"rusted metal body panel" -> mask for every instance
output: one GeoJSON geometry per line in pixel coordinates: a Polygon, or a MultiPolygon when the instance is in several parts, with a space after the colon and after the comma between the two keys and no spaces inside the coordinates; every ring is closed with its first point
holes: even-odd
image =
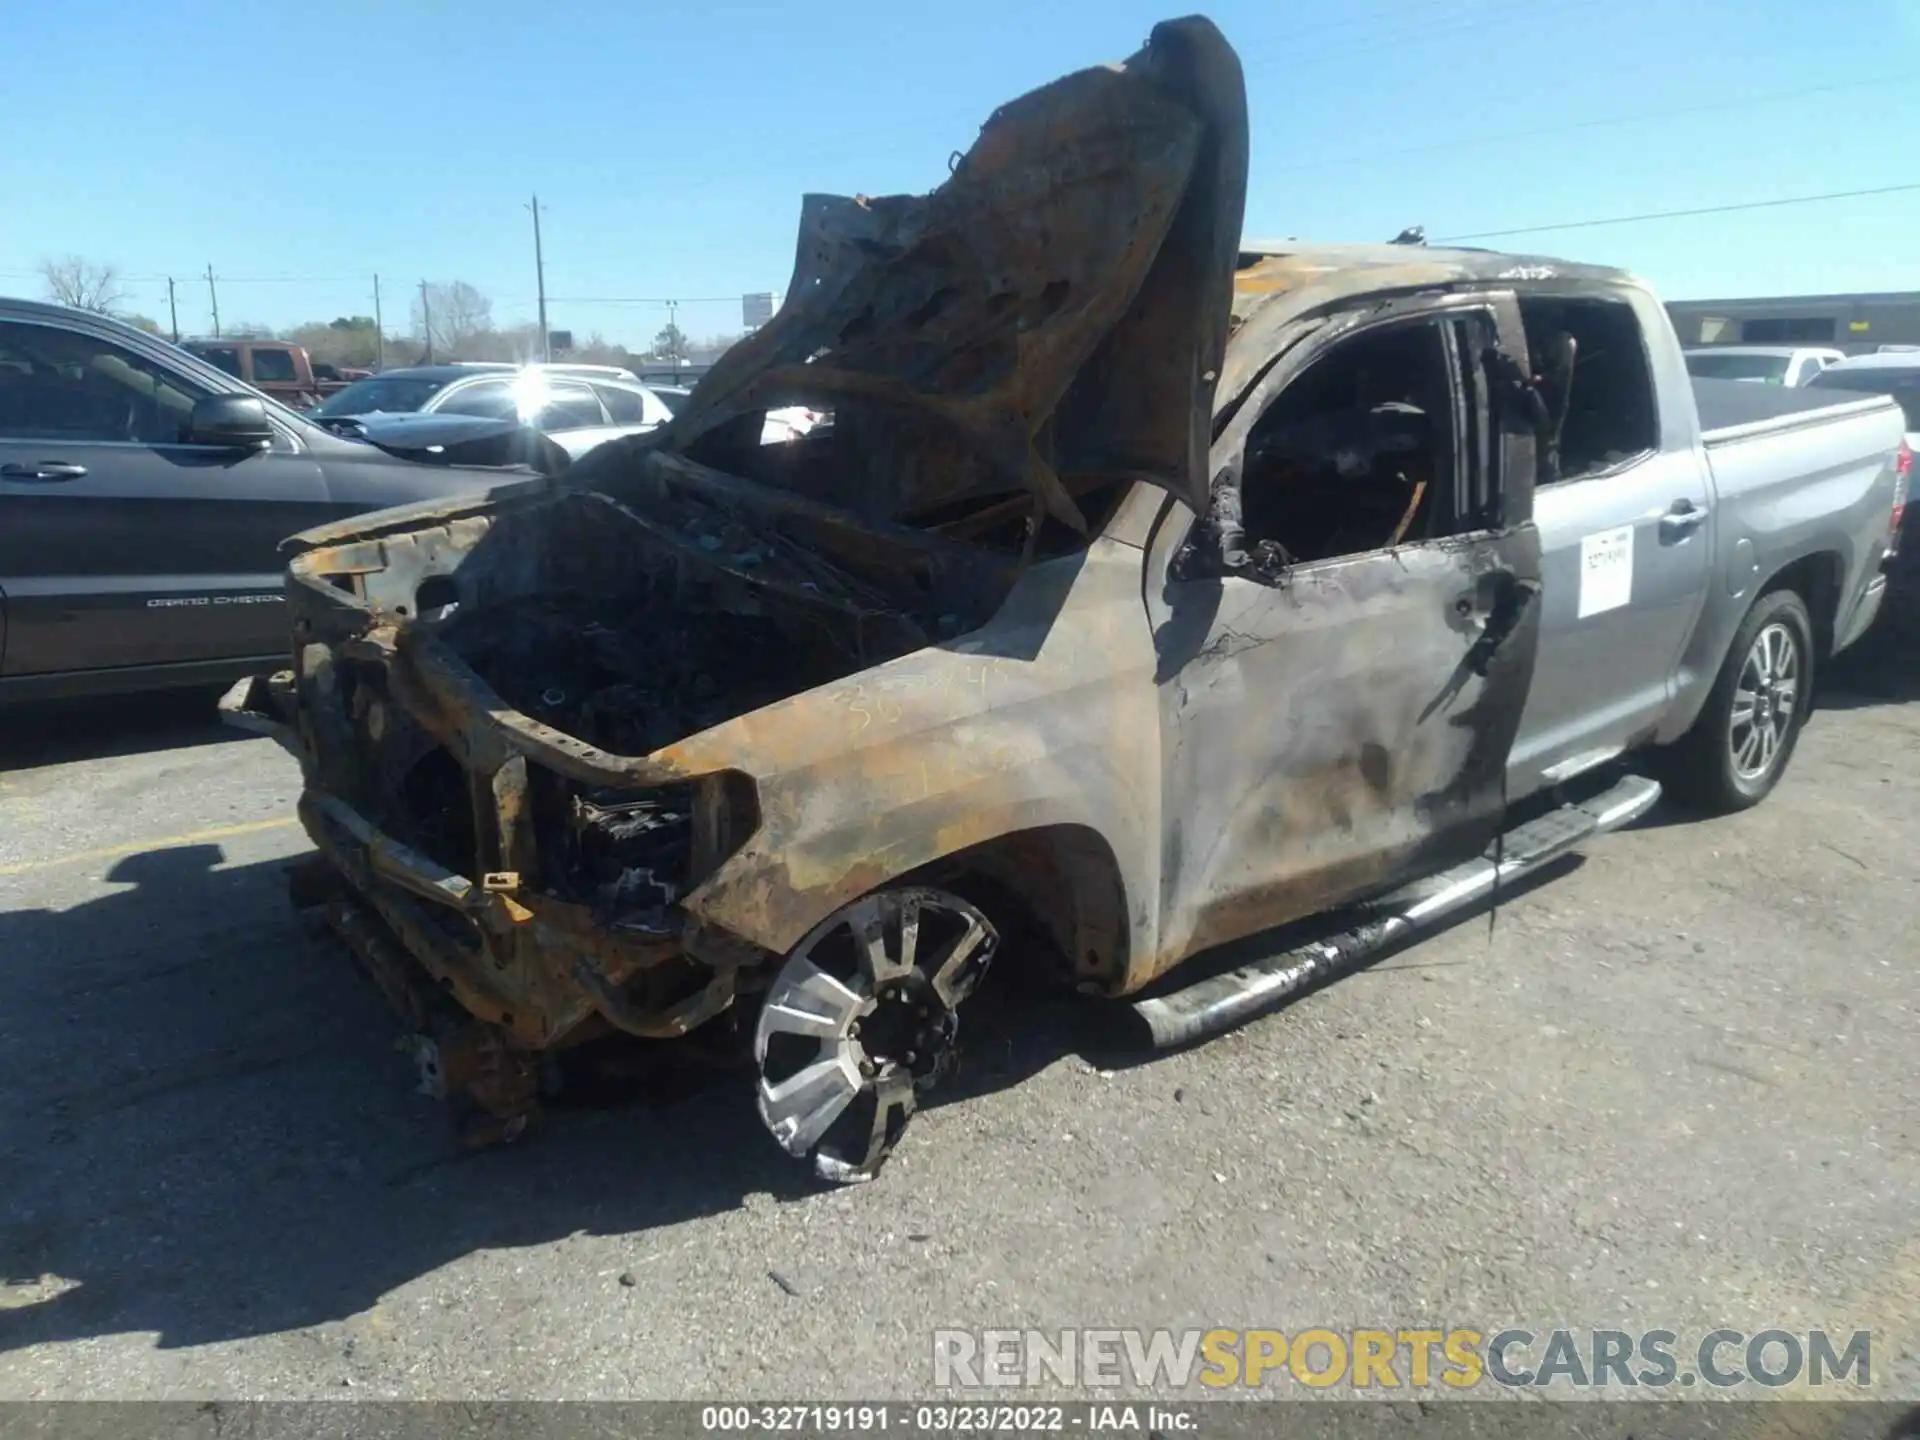
{"type": "Polygon", "coordinates": [[[1500,779],[1531,673],[1532,634],[1514,636],[1487,677],[1465,671],[1476,630],[1468,616],[1436,596],[1471,596],[1478,577],[1504,569],[1538,576],[1538,551],[1529,531],[1520,530],[1448,547],[1411,547],[1391,557],[1360,555],[1310,568],[1281,588],[1246,579],[1199,587],[1168,586],[1154,609],[1167,681],[1160,688],[1166,826],[1158,958],[1163,969],[1197,950],[1325,910],[1386,887],[1410,873],[1477,853],[1499,815],[1500,779]]]}
{"type": "Polygon", "coordinates": [[[385,513],[301,536],[290,570],[293,670],[228,698],[230,714],[280,735],[304,765],[303,822],[344,881],[336,923],[416,1030],[479,1022],[457,1048],[494,1116],[516,1118],[533,1100],[526,1055],[616,1032],[665,1039],[746,1007],[787,951],[852,900],[944,867],[987,876],[1033,908],[1083,989],[1133,993],[1203,947],[1317,911],[1480,843],[1490,828],[1533,660],[1532,618],[1516,612],[1497,651],[1485,642],[1500,580],[1537,583],[1527,445],[1507,438],[1505,510],[1481,532],[1325,562],[1277,576],[1182,572],[1177,561],[1245,431],[1213,418],[1307,363],[1328,310],[1357,295],[1511,288],[1502,257],[1420,252],[1345,263],[1238,251],[1246,124],[1237,60],[1208,23],[1165,25],[1126,67],[1073,75],[1001,110],[949,182],[925,200],[808,201],[788,309],[717,365],[670,428],[605,447],[561,479],[513,486],[480,500],[385,513]],[[834,434],[780,447],[748,444],[768,406],[831,403],[834,434]],[[401,953],[426,977],[417,991],[394,973],[401,953]]]}

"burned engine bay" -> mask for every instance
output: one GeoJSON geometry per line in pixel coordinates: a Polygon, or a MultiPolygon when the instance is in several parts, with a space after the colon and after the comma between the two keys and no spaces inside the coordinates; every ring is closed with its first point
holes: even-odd
{"type": "Polygon", "coordinates": [[[299,672],[258,683],[262,706],[292,720],[308,782],[300,811],[326,862],[305,886],[417,1036],[431,1088],[464,1092],[486,1136],[524,1121],[536,1102],[534,1054],[615,1034],[675,1039],[727,1010],[738,994],[765,984],[766,953],[733,937],[697,933],[678,903],[755,825],[753,786],[743,775],[682,775],[657,755],[680,740],[981,623],[1020,571],[1016,559],[839,511],[671,455],[643,454],[621,497],[543,481],[421,524],[311,549],[295,560],[299,672]]]}
{"type": "MultiPolygon", "coordinates": [[[[507,1133],[536,1108],[538,1055],[616,1033],[658,1040],[687,1035],[768,985],[783,956],[707,921],[686,903],[760,827],[754,737],[786,741],[824,718],[800,705],[808,691],[965,635],[990,621],[1036,561],[1081,550],[1121,499],[1142,480],[1203,508],[1212,390],[1227,332],[1246,163],[1244,92],[1233,51],[1206,20],[1166,23],[1127,64],[1079,71],[1000,108],[942,186],[925,196],[806,198],[787,302],[773,320],[723,355],[666,428],[602,445],[560,474],[471,499],[385,512],[298,536],[290,576],[294,670],[254,682],[239,710],[280,734],[306,772],[300,815],[321,852],[300,897],[320,904],[415,1035],[427,1089],[464,1095],[507,1133]],[[832,423],[789,443],[761,444],[766,411],[798,402],[832,411],[832,423]],[[692,739],[737,722],[738,770],[681,758],[692,739]]],[[[816,893],[842,893],[877,862],[852,854],[806,893],[782,894],[778,857],[735,884],[735,907],[780,907],[787,930],[816,893]]],[[[966,980],[919,992],[921,1005],[954,1004],[991,953],[992,934],[963,918],[958,929],[983,946],[966,980]]]]}
{"type": "MultiPolygon", "coordinates": [[[[696,479],[687,485],[653,484],[624,504],[594,492],[574,492],[499,518],[456,569],[418,585],[418,625],[517,713],[610,756],[646,756],[723,722],[971,627],[989,614],[1014,574],[1013,566],[916,538],[911,559],[885,547],[854,548],[852,528],[802,544],[811,507],[796,505],[777,522],[720,499],[696,479]],[[837,537],[846,551],[829,559],[837,537]]],[[[531,802],[540,882],[554,896],[590,907],[608,929],[670,933],[665,911],[685,892],[692,839],[692,787],[667,786],[637,798],[628,787],[574,783],[536,767],[531,802]]],[[[450,762],[411,769],[380,814],[382,826],[456,872],[472,869],[476,853],[465,781],[450,762]]],[[[734,486],[716,473],[708,485],[734,486]]]]}

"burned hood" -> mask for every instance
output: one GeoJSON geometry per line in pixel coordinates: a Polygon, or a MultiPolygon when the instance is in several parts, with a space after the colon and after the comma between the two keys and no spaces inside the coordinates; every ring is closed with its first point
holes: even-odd
{"type": "Polygon", "coordinates": [[[973,497],[1031,490],[1052,516],[1085,531],[1076,495],[1113,479],[1146,479],[1203,510],[1214,383],[1223,362],[1249,150],[1243,77],[1236,53],[1208,19],[1193,17],[1157,25],[1144,48],[1124,63],[1074,72],[999,108],[941,186],[926,196],[804,198],[795,266],[781,311],[717,362],[657,444],[712,459],[724,436],[757,435],[759,413],[793,403],[832,409],[836,461],[814,494],[873,518],[909,519],[973,497]]]}

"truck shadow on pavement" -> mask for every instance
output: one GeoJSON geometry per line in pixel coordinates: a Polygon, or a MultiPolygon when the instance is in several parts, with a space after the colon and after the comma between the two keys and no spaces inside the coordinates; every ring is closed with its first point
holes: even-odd
{"type": "MultiPolygon", "coordinates": [[[[125,857],[106,875],[116,891],[69,910],[0,913],[6,989],[0,1025],[0,1174],[0,1349],[147,1332],[163,1350],[241,1339],[347,1320],[395,1290],[473,1252],[545,1245],[579,1234],[634,1237],[640,1263],[649,1232],[737,1209],[757,1194],[792,1203],[819,1191],[806,1170],[777,1151],[755,1116],[747,1071],[708,1071],[660,1096],[554,1111],[522,1144],[469,1154],[458,1150],[444,1109],[414,1092],[389,1013],[332,936],[306,931],[287,906],[284,861],[225,868],[219,846],[199,844],[125,857]]],[[[1037,990],[1004,962],[968,1008],[963,1066],[932,1104],[956,1104],[1017,1084],[1071,1053],[1105,1069],[1152,1062],[1118,1007],[1037,990]]],[[[1231,964],[1286,938],[1279,933],[1222,950],[1216,960],[1231,964]]],[[[1418,966],[1397,947],[1379,958],[1377,969],[1418,966]]],[[[1515,900],[1533,881],[1501,893],[1515,900]]]]}
{"type": "Polygon", "coordinates": [[[1911,702],[1920,698],[1920,577],[1910,580],[1903,577],[1890,590],[1880,616],[1859,641],[1829,661],[1819,679],[1816,713],[1821,709],[1847,710],[1911,702]]]}
{"type": "MultiPolygon", "coordinates": [[[[794,1201],[817,1189],[806,1170],[777,1151],[755,1116],[746,1072],[723,1070],[660,1103],[557,1110],[520,1145],[469,1154],[456,1148],[444,1109],[413,1091],[411,1068],[391,1046],[395,1024],[332,937],[306,933],[287,906],[283,862],[224,868],[218,845],[195,845],[125,857],[106,876],[121,889],[62,913],[29,909],[0,915],[5,1001],[0,1003],[0,1172],[11,1177],[0,1190],[0,1350],[128,1332],[151,1332],[162,1349],[237,1339],[347,1319],[396,1289],[474,1251],[546,1244],[575,1234],[634,1235],[740,1207],[754,1193],[794,1201]]],[[[1015,1083],[1061,1053],[1038,1041],[1029,1015],[1012,1036],[979,1024],[967,1068],[974,1085],[1015,1083]]]]}
{"type": "Polygon", "coordinates": [[[221,722],[216,707],[218,691],[200,689],[85,701],[39,702],[0,713],[0,772],[169,749],[180,749],[256,738],[221,722]]]}

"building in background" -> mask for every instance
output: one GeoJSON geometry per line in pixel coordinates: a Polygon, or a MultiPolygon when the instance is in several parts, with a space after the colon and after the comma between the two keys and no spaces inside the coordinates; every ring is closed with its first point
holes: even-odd
{"type": "Polygon", "coordinates": [[[1667,307],[1683,346],[1723,344],[1835,346],[1851,354],[1870,353],[1888,345],[1920,346],[1920,291],[1668,302],[1667,307]]]}

